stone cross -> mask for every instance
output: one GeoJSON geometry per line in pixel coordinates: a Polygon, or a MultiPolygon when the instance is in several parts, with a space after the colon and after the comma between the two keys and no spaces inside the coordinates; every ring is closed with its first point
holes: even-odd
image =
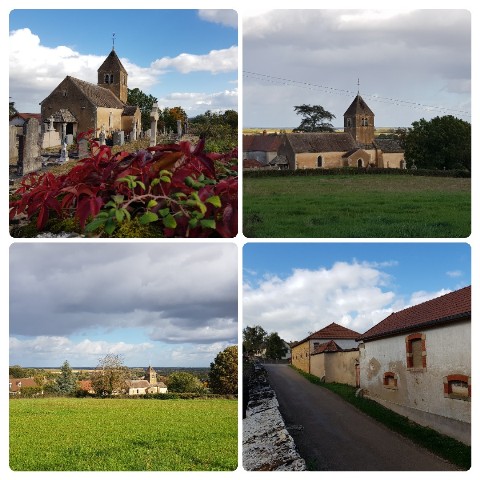
{"type": "Polygon", "coordinates": [[[177,120],[177,134],[178,138],[181,138],[182,136],[182,122],[179,118],[179,120],[177,120]]]}
{"type": "Polygon", "coordinates": [[[49,123],[50,121],[48,129],[50,131],[54,130],[54,125],[53,127],[54,119],[53,115],[49,117],[49,123]]]}

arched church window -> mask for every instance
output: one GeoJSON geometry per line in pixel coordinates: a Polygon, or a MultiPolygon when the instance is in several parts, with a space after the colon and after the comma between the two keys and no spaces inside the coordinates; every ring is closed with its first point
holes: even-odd
{"type": "Polygon", "coordinates": [[[113,84],[114,80],[113,74],[110,74],[110,84],[113,84]]]}
{"type": "Polygon", "coordinates": [[[109,76],[110,78],[109,74],[105,74],[104,79],[104,83],[108,84],[109,82],[109,76]]]}
{"type": "Polygon", "coordinates": [[[322,168],[323,166],[323,159],[321,155],[320,154],[317,158],[317,166],[318,168],[322,168]]]}
{"type": "Polygon", "coordinates": [[[358,159],[357,163],[357,167],[360,168],[364,167],[363,166],[363,161],[362,159],[358,159]]]}

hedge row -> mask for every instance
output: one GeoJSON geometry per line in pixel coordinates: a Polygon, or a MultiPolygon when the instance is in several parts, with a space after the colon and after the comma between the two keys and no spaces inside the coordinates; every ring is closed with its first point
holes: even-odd
{"type": "Polygon", "coordinates": [[[466,170],[440,170],[418,169],[414,170],[408,169],[380,168],[369,168],[343,167],[344,168],[321,169],[323,168],[309,169],[285,170],[256,169],[246,170],[243,171],[243,178],[250,178],[275,177],[302,176],[347,175],[360,175],[364,174],[381,175],[396,175],[419,176],[444,177],[461,178],[471,178],[471,172],[466,170]]]}

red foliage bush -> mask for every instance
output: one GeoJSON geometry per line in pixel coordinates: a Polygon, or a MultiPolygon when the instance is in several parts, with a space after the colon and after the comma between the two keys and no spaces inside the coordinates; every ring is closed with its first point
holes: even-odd
{"type": "Polygon", "coordinates": [[[66,174],[55,176],[51,173],[33,174],[24,178],[15,193],[21,198],[10,202],[10,219],[23,213],[36,224],[38,230],[44,230],[50,217],[65,218],[75,216],[85,234],[111,235],[122,222],[137,218],[141,224],[156,224],[164,237],[233,237],[237,234],[238,222],[238,196],[237,149],[225,154],[205,153],[203,140],[193,147],[189,142],[155,146],[134,153],[122,152],[112,155],[110,148],[90,139],[92,156],[82,160],[66,174]]]}

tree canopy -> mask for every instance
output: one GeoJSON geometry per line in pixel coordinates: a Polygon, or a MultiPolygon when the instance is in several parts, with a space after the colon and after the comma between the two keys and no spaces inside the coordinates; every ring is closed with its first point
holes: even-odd
{"type": "Polygon", "coordinates": [[[409,169],[414,163],[417,168],[436,169],[464,169],[471,170],[471,124],[453,116],[436,117],[429,121],[422,119],[413,123],[407,130],[402,140],[405,151],[405,159],[409,169]]]}
{"type": "Polygon", "coordinates": [[[167,384],[169,392],[192,393],[203,393],[206,389],[200,380],[194,375],[190,373],[186,372],[174,372],[168,376],[167,384]]]}
{"type": "Polygon", "coordinates": [[[76,378],[70,366],[68,361],[66,360],[61,367],[61,371],[60,375],[55,379],[55,385],[54,389],[56,393],[63,395],[68,395],[74,393],[76,390],[76,378]]]}
{"type": "Polygon", "coordinates": [[[253,327],[248,326],[243,329],[243,345],[245,350],[248,355],[257,355],[261,353],[265,346],[265,340],[267,333],[262,327],[257,325],[253,327]]]}
{"type": "Polygon", "coordinates": [[[100,359],[95,371],[92,373],[91,378],[92,386],[97,395],[110,395],[115,392],[120,392],[126,389],[129,376],[128,368],[124,366],[122,358],[120,355],[109,353],[100,359]]]}
{"type": "Polygon", "coordinates": [[[272,332],[266,337],[265,341],[266,349],[265,356],[269,359],[273,359],[277,360],[283,358],[286,353],[287,353],[288,349],[285,344],[285,343],[280,337],[277,332],[272,332]]]}
{"type": "Polygon", "coordinates": [[[216,356],[213,363],[210,364],[209,381],[209,387],[213,393],[220,394],[237,394],[238,390],[238,346],[234,345],[226,348],[216,356]]]}
{"type": "Polygon", "coordinates": [[[336,117],[334,115],[319,105],[313,105],[302,104],[304,105],[294,106],[295,113],[303,118],[298,128],[293,129],[293,132],[333,132],[334,130],[333,126],[330,122],[336,117]]]}
{"type": "Polygon", "coordinates": [[[206,151],[225,152],[238,146],[238,113],[233,110],[227,110],[224,112],[213,112],[209,110],[203,114],[195,116],[189,120],[189,132],[202,138],[205,138],[206,144],[206,151]]]}
{"type": "Polygon", "coordinates": [[[150,113],[152,109],[153,104],[157,102],[157,98],[149,94],[146,94],[138,88],[128,89],[127,96],[127,103],[130,105],[135,105],[139,107],[141,112],[141,120],[143,129],[148,129],[150,126],[150,113]]]}

